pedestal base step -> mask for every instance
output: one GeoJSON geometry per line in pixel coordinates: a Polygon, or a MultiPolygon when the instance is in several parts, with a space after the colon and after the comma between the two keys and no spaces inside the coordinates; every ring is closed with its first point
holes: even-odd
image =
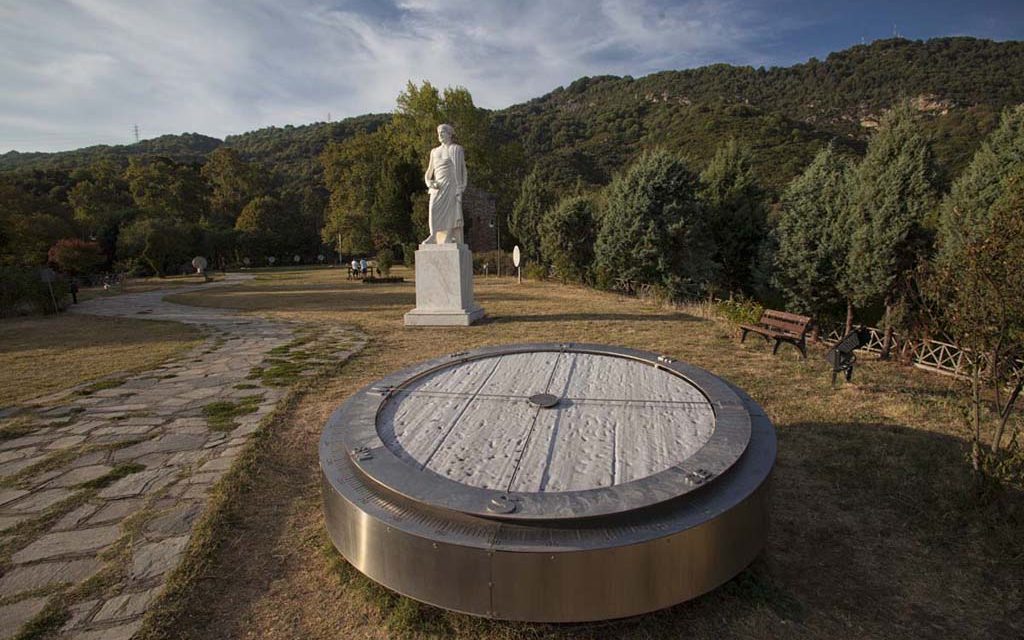
{"type": "Polygon", "coordinates": [[[414,309],[404,315],[404,326],[469,326],[485,316],[483,307],[477,307],[468,311],[434,311],[414,309]]]}

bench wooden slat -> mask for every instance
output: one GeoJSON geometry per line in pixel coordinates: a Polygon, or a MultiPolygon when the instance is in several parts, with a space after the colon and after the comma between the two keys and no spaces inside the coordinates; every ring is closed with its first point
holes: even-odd
{"type": "Polygon", "coordinates": [[[783,331],[777,331],[770,328],[746,325],[741,325],[741,327],[758,333],[763,335],[767,335],[771,337],[792,338],[798,338],[798,336],[794,336],[792,333],[783,331]]]}
{"type": "Polygon", "coordinates": [[[775,310],[765,309],[755,325],[744,324],[740,325],[742,331],[741,342],[744,341],[748,332],[753,332],[763,336],[766,340],[775,339],[773,354],[777,352],[782,341],[790,342],[799,349],[803,357],[806,358],[806,335],[814,321],[809,317],[775,310]]]}
{"type": "Polygon", "coordinates": [[[776,318],[789,321],[796,323],[805,324],[812,319],[809,317],[787,312],[782,312],[768,309],[763,312],[762,319],[767,318],[776,318]]]}

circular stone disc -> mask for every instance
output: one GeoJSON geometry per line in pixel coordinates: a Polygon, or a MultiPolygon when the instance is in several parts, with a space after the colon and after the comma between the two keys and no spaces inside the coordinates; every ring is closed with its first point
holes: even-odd
{"type": "Polygon", "coordinates": [[[495,355],[445,367],[413,381],[391,396],[377,416],[377,429],[387,447],[413,467],[430,471],[465,485],[504,492],[567,492],[609,487],[648,477],[684,461],[707,443],[714,429],[715,417],[709,400],[691,383],[670,372],[638,360],[596,353],[536,351],[495,355]]]}
{"type": "Polygon", "coordinates": [[[356,466],[374,481],[409,499],[464,513],[519,520],[593,517],[643,508],[690,493],[736,464],[750,439],[750,417],[729,385],[701,369],[630,349],[589,345],[517,345],[485,348],[424,363],[396,373],[354,396],[332,419],[346,427],[332,431],[354,459],[356,466]],[[491,499],[506,493],[514,508],[496,513],[491,499]],[[547,410],[529,400],[541,393],[558,400],[547,410]]]}

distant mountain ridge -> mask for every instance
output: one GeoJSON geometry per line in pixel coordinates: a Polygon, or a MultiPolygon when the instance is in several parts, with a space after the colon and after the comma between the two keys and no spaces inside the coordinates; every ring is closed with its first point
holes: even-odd
{"type": "MultiPolygon", "coordinates": [[[[753,147],[761,177],[769,187],[778,188],[805,166],[816,151],[829,140],[858,153],[881,113],[899,99],[913,99],[921,112],[932,115],[927,125],[947,180],[967,161],[981,137],[990,130],[1003,107],[1024,102],[1024,42],[1003,42],[959,37],[916,41],[892,39],[857,46],[790,67],[758,68],[716,64],[695,69],[655,73],[638,79],[613,76],[586,77],[527,102],[490,112],[494,126],[522,144],[529,163],[541,163],[568,185],[576,180],[601,184],[644,148],[666,146],[701,164],[709,159],[718,143],[732,136],[753,147]]],[[[70,169],[102,156],[164,155],[180,161],[199,161],[222,144],[234,147],[246,157],[272,166],[294,180],[320,179],[319,154],[329,142],[344,140],[360,131],[373,131],[390,118],[385,114],[369,114],[331,123],[266,128],[221,140],[193,133],[156,138],[132,145],[98,146],[58,153],[9,153],[0,155],[0,172],[21,169],[70,169]]]]}

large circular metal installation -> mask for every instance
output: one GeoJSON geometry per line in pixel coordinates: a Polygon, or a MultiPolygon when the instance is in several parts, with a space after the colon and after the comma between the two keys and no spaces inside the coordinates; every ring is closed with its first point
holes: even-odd
{"type": "Polygon", "coordinates": [[[332,415],[321,438],[320,452],[326,524],[334,544],[348,561],[375,581],[406,596],[447,609],[499,619],[556,622],[590,621],[634,615],[670,606],[712,590],[744,569],[764,547],[768,517],[767,483],[776,455],[775,431],[763,411],[746,394],[704,370],[651,353],[603,345],[531,344],[483,348],[426,362],[391,375],[357,392],[332,415]]]}

